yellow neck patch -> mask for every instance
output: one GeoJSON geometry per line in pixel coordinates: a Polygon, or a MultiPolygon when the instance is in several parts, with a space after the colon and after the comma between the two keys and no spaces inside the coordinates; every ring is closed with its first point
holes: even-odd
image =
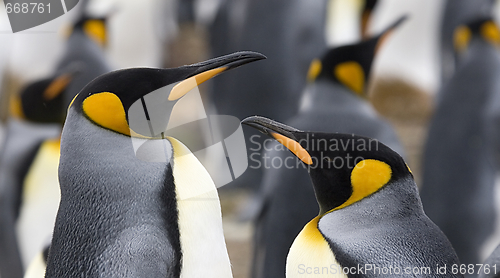
{"type": "Polygon", "coordinates": [[[372,159],[366,159],[359,162],[354,168],[351,173],[351,184],[353,192],[349,199],[341,205],[329,211],[329,212],[341,209],[361,200],[366,197],[369,196],[377,191],[389,181],[392,175],[392,171],[390,166],[384,162],[372,159]]]}
{"type": "Polygon", "coordinates": [[[43,98],[48,101],[53,99],[57,97],[57,96],[61,94],[71,81],[72,77],[68,74],[64,74],[54,79],[56,80],[52,81],[43,93],[43,98]]]}
{"type": "Polygon", "coordinates": [[[500,45],[500,31],[496,24],[495,23],[491,21],[487,21],[481,26],[480,31],[481,36],[487,40],[487,41],[496,46],[500,45]]]}
{"type": "Polygon", "coordinates": [[[126,114],[121,101],[115,94],[108,92],[97,93],[86,98],[83,102],[82,108],[84,112],[92,121],[101,126],[126,135],[130,136],[130,131],[126,117],[126,114]]]}
{"type": "Polygon", "coordinates": [[[307,81],[309,82],[313,82],[318,76],[321,72],[322,68],[322,64],[320,60],[319,59],[315,59],[311,62],[307,76],[307,81]]]}
{"type": "Polygon", "coordinates": [[[277,133],[271,133],[271,137],[272,135],[276,140],[287,148],[293,153],[302,161],[307,164],[310,165],[313,163],[312,159],[308,152],[297,142],[287,137],[277,133]]]}
{"type": "Polygon", "coordinates": [[[340,64],[335,67],[334,72],[334,76],[343,84],[360,96],[363,96],[363,94],[365,83],[365,75],[363,70],[360,64],[354,61],[345,62],[340,64]]]}
{"type": "Polygon", "coordinates": [[[98,44],[102,47],[106,45],[107,39],[107,34],[105,25],[103,21],[101,20],[87,20],[83,25],[83,29],[86,35],[90,37],[92,39],[98,44]]]}
{"type": "Polygon", "coordinates": [[[459,52],[462,52],[466,50],[470,41],[471,37],[472,36],[471,31],[467,26],[462,25],[458,27],[457,27],[454,34],[454,45],[455,49],[459,52]]]}

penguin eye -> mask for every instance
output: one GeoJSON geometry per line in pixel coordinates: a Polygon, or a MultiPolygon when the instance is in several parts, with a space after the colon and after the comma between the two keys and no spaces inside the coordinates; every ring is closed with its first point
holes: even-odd
{"type": "Polygon", "coordinates": [[[328,163],[333,163],[333,159],[332,159],[329,157],[324,157],[323,160],[328,163]]]}

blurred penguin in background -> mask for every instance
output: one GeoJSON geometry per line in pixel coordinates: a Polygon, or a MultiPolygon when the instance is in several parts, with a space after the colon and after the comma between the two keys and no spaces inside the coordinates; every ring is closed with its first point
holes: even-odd
{"type": "Polygon", "coordinates": [[[500,54],[498,50],[500,43],[500,30],[490,17],[483,17],[456,27],[454,35],[454,46],[459,58],[457,68],[453,76],[444,85],[439,92],[440,98],[430,126],[423,158],[423,181],[421,197],[426,213],[443,231],[450,240],[456,250],[461,262],[465,264],[481,263],[481,254],[489,254],[493,247],[497,245],[500,239],[491,240],[496,226],[496,210],[494,189],[496,171],[491,140],[490,123],[488,106],[500,92],[500,54]],[[484,246],[488,242],[494,245],[484,246]]]}
{"type": "Polygon", "coordinates": [[[441,49],[441,77],[443,82],[446,82],[453,74],[458,64],[456,58],[457,58],[454,46],[453,40],[455,29],[462,24],[478,17],[490,15],[496,0],[478,0],[474,1],[466,0],[446,0],[444,4],[441,26],[440,51],[441,49]]]}
{"type": "Polygon", "coordinates": [[[59,158],[59,134],[66,115],[66,109],[72,100],[83,87],[94,78],[111,70],[103,51],[107,41],[106,18],[89,16],[85,10],[87,4],[84,0],[79,16],[73,25],[66,43],[66,48],[56,67],[53,76],[34,82],[25,87],[18,96],[14,96],[11,102],[11,110],[13,117],[8,121],[7,136],[0,163],[0,203],[2,207],[0,219],[0,261],[6,265],[0,264],[0,273],[6,277],[20,277],[22,270],[47,243],[51,235],[59,200],[59,188],[57,176],[57,170],[59,158]]]}
{"type": "MultiPolygon", "coordinates": [[[[268,60],[260,65],[251,65],[240,72],[234,72],[215,80],[208,101],[213,103],[216,113],[233,115],[241,119],[249,115],[260,114],[278,120],[284,121],[297,114],[302,90],[306,84],[306,77],[310,61],[327,49],[329,30],[328,26],[338,22],[342,22],[342,28],[335,28],[338,37],[343,37],[344,29],[355,32],[355,38],[348,43],[352,43],[359,39],[361,26],[367,26],[369,17],[376,1],[348,0],[323,0],[319,1],[297,0],[290,1],[276,0],[253,0],[226,1],[222,0],[212,25],[210,35],[212,51],[216,54],[222,54],[239,49],[254,49],[266,54],[268,60]],[[365,25],[361,24],[361,17],[365,18],[365,25]],[[278,108],[273,104],[282,103],[278,108]],[[332,21],[336,16],[338,21],[332,21]],[[234,90],[240,93],[233,94],[234,90]]],[[[250,160],[248,169],[245,174],[232,184],[255,190],[261,182],[262,172],[254,161],[250,160]]],[[[261,156],[260,150],[255,150],[255,144],[262,145],[262,141],[254,136],[258,132],[249,130],[249,136],[246,137],[249,155],[255,154],[261,156]]],[[[337,39],[337,43],[347,43],[337,39]]]]}
{"type": "MultiPolygon", "coordinates": [[[[367,88],[373,61],[383,42],[404,19],[403,17],[379,35],[355,44],[341,46],[328,50],[321,59],[315,59],[311,64],[307,78],[309,82],[304,91],[300,105],[299,113],[286,123],[304,130],[316,130],[322,132],[337,132],[362,135],[372,137],[389,146],[399,154],[403,154],[403,149],[392,127],[377,115],[367,98],[367,88]]],[[[302,168],[300,161],[296,160],[292,154],[281,148],[281,144],[266,144],[267,151],[262,158],[260,167],[265,168],[262,187],[246,213],[255,213],[256,220],[254,257],[252,277],[285,277],[285,265],[288,252],[293,241],[305,224],[317,215],[318,206],[308,173],[296,168],[302,168]]]]}
{"type": "Polygon", "coordinates": [[[183,0],[144,0],[140,1],[132,0],[88,0],[88,11],[92,14],[100,14],[114,11],[107,22],[108,28],[114,32],[109,33],[107,54],[112,65],[118,68],[141,67],[162,67],[168,60],[168,56],[164,55],[168,50],[168,44],[177,34],[177,26],[176,3],[183,0]]]}

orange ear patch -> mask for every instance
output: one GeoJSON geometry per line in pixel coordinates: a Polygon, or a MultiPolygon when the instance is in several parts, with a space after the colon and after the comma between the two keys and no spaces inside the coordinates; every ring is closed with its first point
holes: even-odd
{"type": "Polygon", "coordinates": [[[495,23],[491,21],[487,21],[481,26],[480,31],[481,36],[487,40],[489,42],[495,45],[500,45],[500,31],[498,27],[495,23]]]}
{"type": "Polygon", "coordinates": [[[101,46],[105,46],[107,41],[107,34],[105,25],[103,21],[101,20],[88,20],[84,23],[83,27],[84,33],[91,38],[101,46]]]}
{"type": "Polygon", "coordinates": [[[121,101],[115,94],[108,92],[103,92],[101,93],[95,94],[88,97],[84,100],[82,108],[87,117],[97,124],[105,128],[130,136],[130,129],[126,118],[126,114],[121,101]]]}
{"type": "Polygon", "coordinates": [[[334,69],[334,76],[343,84],[360,96],[364,96],[363,95],[365,84],[365,75],[363,70],[360,64],[354,61],[348,61],[350,62],[345,62],[337,65],[334,69]]]}
{"type": "Polygon", "coordinates": [[[392,170],[390,166],[384,162],[372,159],[366,159],[357,163],[351,173],[351,178],[352,194],[346,202],[332,210],[337,210],[346,207],[371,195],[388,183],[392,175],[392,170]]]}

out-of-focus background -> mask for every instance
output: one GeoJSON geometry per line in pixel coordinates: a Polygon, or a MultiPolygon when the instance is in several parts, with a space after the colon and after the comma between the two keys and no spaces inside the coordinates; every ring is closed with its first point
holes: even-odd
{"type": "MultiPolygon", "coordinates": [[[[89,14],[107,17],[108,45],[103,51],[112,69],[132,67],[175,67],[201,61],[240,50],[260,51],[269,58],[218,77],[201,87],[208,109],[221,114],[231,114],[241,119],[256,114],[284,121],[295,115],[306,80],[308,66],[312,59],[320,57],[327,48],[361,41],[359,11],[366,1],[362,0],[114,0],[89,0],[86,9],[89,14]],[[242,94],[253,95],[233,102],[225,101],[230,94],[237,95],[242,94]],[[274,88],[268,91],[262,96],[264,88],[274,88]],[[308,43],[317,39],[318,45],[308,43]],[[272,111],[273,115],[265,115],[266,111],[272,111]],[[278,108],[269,110],[270,105],[278,108]]],[[[422,180],[422,157],[428,127],[436,107],[436,97],[439,90],[452,74],[443,70],[442,27],[446,9],[452,0],[378,0],[368,23],[368,35],[376,35],[405,13],[409,17],[385,43],[375,59],[368,86],[369,100],[379,114],[393,126],[405,150],[407,161],[419,186],[422,180]]],[[[18,33],[12,34],[3,1],[0,0],[0,147],[6,135],[6,127],[10,117],[9,107],[12,97],[28,84],[53,74],[57,63],[64,51],[69,27],[79,14],[82,3],[65,15],[43,25],[18,33]]],[[[259,188],[261,172],[248,170],[242,178],[220,189],[224,228],[234,276],[238,278],[250,277],[251,272],[254,231],[252,221],[241,221],[241,215],[250,198],[259,188]]],[[[22,262],[25,268],[32,258],[32,252],[21,249],[22,262]]],[[[500,15],[500,6],[494,3],[487,12],[495,19],[500,15]]],[[[496,243],[486,248],[485,255],[492,251],[496,243]]],[[[27,236],[19,236],[19,241],[27,236]]]]}

